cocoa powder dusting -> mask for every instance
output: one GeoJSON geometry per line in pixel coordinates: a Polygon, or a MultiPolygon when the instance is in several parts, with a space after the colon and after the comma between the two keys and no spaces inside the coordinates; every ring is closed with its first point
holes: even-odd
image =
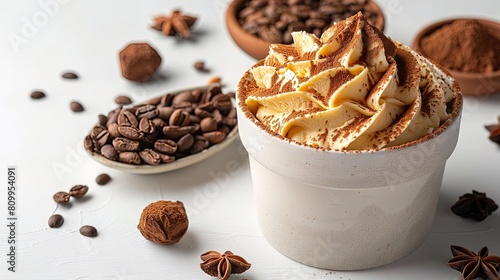
{"type": "Polygon", "coordinates": [[[487,73],[500,70],[500,36],[491,33],[485,26],[475,20],[457,20],[436,30],[426,37],[422,38],[421,47],[424,54],[431,59],[449,69],[464,72],[487,73]]]}

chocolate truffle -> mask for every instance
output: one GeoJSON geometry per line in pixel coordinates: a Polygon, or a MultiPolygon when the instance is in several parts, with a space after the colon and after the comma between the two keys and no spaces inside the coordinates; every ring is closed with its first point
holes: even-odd
{"type": "Polygon", "coordinates": [[[189,222],[183,203],[179,201],[175,202],[171,201],[165,201],[161,200],[150,204],[144,209],[141,215],[138,227],[141,233],[146,239],[159,244],[173,244],[178,242],[187,231],[189,222]]]}
{"type": "Polygon", "coordinates": [[[120,51],[119,56],[122,76],[129,80],[140,82],[148,81],[154,74],[160,66],[162,59],[156,50],[146,43],[131,43],[122,50],[120,51]]]}

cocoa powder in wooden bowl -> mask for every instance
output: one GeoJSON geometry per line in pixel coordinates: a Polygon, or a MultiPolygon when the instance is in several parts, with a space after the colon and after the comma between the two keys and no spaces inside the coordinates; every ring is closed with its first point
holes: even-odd
{"type": "Polygon", "coordinates": [[[446,68],[457,81],[464,95],[475,96],[491,95],[500,92],[500,23],[483,19],[461,18],[442,20],[426,27],[417,34],[412,44],[413,49],[446,68]]]}
{"type": "Polygon", "coordinates": [[[355,14],[360,11],[366,16],[371,24],[384,32],[385,24],[385,18],[380,8],[374,1],[368,0],[280,0],[276,1],[256,0],[233,0],[229,5],[226,12],[226,24],[230,35],[237,45],[245,52],[257,60],[263,59],[267,56],[270,44],[275,43],[292,44],[291,31],[304,31],[315,34],[319,37],[331,25],[355,14]]]}

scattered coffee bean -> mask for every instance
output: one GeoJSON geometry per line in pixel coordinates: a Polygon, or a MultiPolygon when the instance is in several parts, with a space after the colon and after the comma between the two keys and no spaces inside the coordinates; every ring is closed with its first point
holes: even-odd
{"type": "Polygon", "coordinates": [[[41,99],[47,96],[46,95],[44,92],[40,91],[33,91],[30,96],[33,99],[41,99]]]}
{"type": "Polygon", "coordinates": [[[121,105],[128,105],[132,103],[132,101],[130,97],[123,95],[121,95],[115,98],[115,103],[121,105]]]}
{"type": "Polygon", "coordinates": [[[168,93],[146,101],[141,104],[127,108],[120,107],[109,112],[107,116],[98,117],[98,122],[89,135],[85,136],[84,145],[85,149],[93,153],[97,153],[109,159],[125,163],[137,165],[143,164],[154,165],[171,162],[177,159],[197,153],[224,140],[226,136],[237,124],[236,113],[231,97],[223,94],[220,84],[214,83],[203,89],[186,90],[177,94],[168,93]]]}
{"type": "MultiPolygon", "coordinates": [[[[335,23],[353,15],[360,11],[365,15],[371,24],[376,24],[380,22],[379,16],[373,9],[369,0],[297,0],[279,1],[250,0],[246,1],[241,1],[242,4],[237,15],[238,20],[242,28],[251,34],[271,43],[280,43],[289,44],[294,42],[290,32],[297,31],[305,31],[309,33],[313,33],[319,37],[324,31],[335,23]]],[[[377,28],[384,28],[380,24],[377,28]]]]}
{"type": "Polygon", "coordinates": [[[85,185],[76,185],[72,187],[69,192],[69,195],[76,198],[80,198],[84,196],[87,192],[89,188],[85,185]]]}
{"type": "Polygon", "coordinates": [[[70,72],[66,72],[62,74],[62,78],[67,79],[78,79],[78,75],[76,73],[70,72]]]}
{"type": "Polygon", "coordinates": [[[203,61],[196,61],[193,66],[194,66],[195,69],[201,72],[209,72],[209,71],[205,66],[205,62],[203,61]]]}
{"type": "Polygon", "coordinates": [[[74,112],[80,112],[84,111],[84,108],[82,104],[76,101],[72,101],[70,104],[70,109],[74,112]]]}
{"type": "Polygon", "coordinates": [[[79,231],[81,235],[88,237],[96,237],[98,234],[97,229],[94,227],[89,225],[85,225],[81,227],[79,231]]]}
{"type": "Polygon", "coordinates": [[[63,205],[69,203],[70,197],[69,193],[62,191],[60,191],[53,195],[53,200],[57,203],[63,205]]]}
{"type": "Polygon", "coordinates": [[[64,220],[63,216],[59,214],[54,214],[49,218],[48,223],[49,227],[54,228],[58,228],[63,224],[64,220]]]}
{"type": "Polygon", "coordinates": [[[106,174],[107,173],[103,173],[99,175],[98,175],[95,180],[98,185],[105,185],[110,182],[111,178],[110,175],[106,174]]]}

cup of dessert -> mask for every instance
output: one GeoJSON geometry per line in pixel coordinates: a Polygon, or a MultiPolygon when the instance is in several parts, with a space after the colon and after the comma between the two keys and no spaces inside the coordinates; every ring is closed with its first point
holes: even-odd
{"type": "Polygon", "coordinates": [[[237,99],[238,124],[241,141],[248,152],[257,211],[261,233],[271,246],[290,259],[314,267],[335,270],[353,270],[373,268],[394,262],[410,254],[423,243],[432,227],[445,166],[457,143],[462,107],[462,96],[458,85],[446,71],[405,46],[384,36],[382,32],[368,24],[362,14],[357,14],[325,31],[320,38],[305,32],[293,33],[295,45],[272,45],[268,56],[245,73],[238,84],[237,99]]]}
{"type": "Polygon", "coordinates": [[[303,0],[288,1],[232,0],[226,9],[225,19],[228,32],[235,43],[246,53],[258,60],[265,58],[272,43],[281,43],[288,44],[292,43],[291,31],[305,31],[319,35],[334,23],[342,20],[360,11],[367,17],[369,22],[382,31],[385,27],[385,17],[380,7],[373,0],[333,1],[317,1],[307,5],[303,0]]]}
{"type": "Polygon", "coordinates": [[[417,33],[412,44],[412,48],[423,55],[446,68],[457,81],[464,95],[473,96],[478,96],[491,95],[496,93],[500,93],[500,23],[495,21],[477,18],[452,18],[433,23],[425,27],[417,33]]]}

